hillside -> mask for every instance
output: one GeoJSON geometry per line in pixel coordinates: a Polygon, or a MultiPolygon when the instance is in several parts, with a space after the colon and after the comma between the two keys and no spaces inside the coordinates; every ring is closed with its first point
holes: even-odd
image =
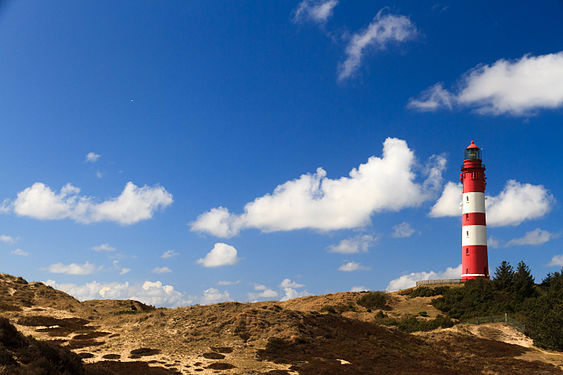
{"type": "Polygon", "coordinates": [[[143,373],[168,374],[377,374],[563,374],[563,353],[535,349],[530,340],[510,326],[499,323],[476,326],[462,325],[413,334],[402,332],[395,328],[374,323],[378,314],[396,318],[415,315],[423,311],[429,320],[440,314],[430,303],[431,297],[408,298],[397,293],[388,295],[389,303],[382,309],[369,309],[356,303],[365,293],[340,293],[300,298],[284,302],[227,303],[205,306],[193,306],[171,309],[151,307],[135,301],[81,301],[41,283],[29,283],[21,278],[0,274],[0,316],[7,318],[19,331],[36,339],[57,344],[79,355],[85,364],[86,371],[106,371],[99,373],[128,374],[143,373]]]}

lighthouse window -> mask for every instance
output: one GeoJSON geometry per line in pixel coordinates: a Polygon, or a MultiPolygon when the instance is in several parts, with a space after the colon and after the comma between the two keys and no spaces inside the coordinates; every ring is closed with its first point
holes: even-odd
{"type": "Polygon", "coordinates": [[[466,202],[469,202],[469,196],[466,196],[466,202]]]}
{"type": "Polygon", "coordinates": [[[469,231],[466,231],[466,237],[469,237],[469,231]]]}
{"type": "Polygon", "coordinates": [[[470,220],[469,219],[469,214],[466,214],[466,221],[470,220]]]}
{"type": "Polygon", "coordinates": [[[466,248],[466,255],[469,255],[469,248],[466,248]]]}
{"type": "Polygon", "coordinates": [[[467,267],[466,270],[466,274],[469,274],[469,271],[467,267]]]}

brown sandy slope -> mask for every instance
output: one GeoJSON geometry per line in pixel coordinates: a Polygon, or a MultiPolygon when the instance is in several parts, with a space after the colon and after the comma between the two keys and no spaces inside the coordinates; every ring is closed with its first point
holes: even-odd
{"type": "MultiPolygon", "coordinates": [[[[563,374],[563,356],[555,352],[540,351],[511,327],[500,324],[484,326],[461,326],[419,334],[408,334],[372,323],[378,310],[370,311],[354,303],[362,293],[340,293],[302,298],[284,302],[224,303],[207,306],[193,306],[173,309],[153,308],[134,301],[89,301],[81,303],[66,294],[39,283],[29,283],[8,275],[0,275],[0,315],[8,318],[20,331],[42,340],[53,340],[81,355],[91,368],[102,368],[117,374],[141,374],[150,372],[192,374],[440,374],[563,374]],[[340,306],[337,314],[322,312],[324,306],[340,306]],[[142,371],[134,366],[146,366],[142,371]]],[[[431,298],[407,298],[394,293],[387,314],[398,316],[426,311],[431,317],[439,313],[429,304],[431,298]]]]}

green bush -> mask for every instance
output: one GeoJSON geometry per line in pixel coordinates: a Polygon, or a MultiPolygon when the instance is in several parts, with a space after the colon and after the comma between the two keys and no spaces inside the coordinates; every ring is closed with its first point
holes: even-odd
{"type": "MultiPolygon", "coordinates": [[[[511,318],[519,323],[524,323],[524,332],[533,339],[536,346],[563,351],[563,271],[547,275],[541,284],[535,285],[529,267],[523,262],[519,263],[515,272],[508,262],[502,262],[496,271],[493,280],[479,279],[465,281],[463,288],[452,288],[445,291],[442,296],[433,300],[432,305],[443,312],[449,317],[465,321],[478,317],[483,317],[509,313],[511,318]]],[[[407,330],[412,322],[408,322],[404,324],[407,330]]]]}
{"type": "Polygon", "coordinates": [[[447,286],[441,286],[432,288],[424,286],[421,287],[410,289],[401,294],[406,295],[410,298],[421,297],[430,297],[435,296],[442,295],[451,288],[447,286]]]}
{"type": "Polygon", "coordinates": [[[357,299],[356,303],[359,305],[369,309],[382,309],[387,308],[388,297],[386,293],[378,291],[374,292],[370,292],[366,293],[357,299]]]}

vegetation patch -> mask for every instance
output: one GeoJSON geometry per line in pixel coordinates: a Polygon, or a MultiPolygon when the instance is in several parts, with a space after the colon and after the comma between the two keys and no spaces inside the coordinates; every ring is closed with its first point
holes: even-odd
{"type": "Polygon", "coordinates": [[[146,348],[137,348],[139,349],[135,349],[130,352],[130,358],[139,358],[143,356],[150,356],[154,355],[159,354],[161,353],[160,349],[146,348]]]}
{"type": "Polygon", "coordinates": [[[216,363],[212,363],[206,367],[207,369],[220,370],[226,370],[235,368],[237,367],[229,363],[223,362],[214,362],[216,363]]]}
{"type": "Polygon", "coordinates": [[[524,333],[534,340],[534,344],[540,347],[557,350],[563,350],[563,284],[563,272],[557,272],[548,274],[541,284],[536,285],[528,267],[523,261],[519,263],[515,271],[508,262],[504,261],[496,270],[494,278],[490,280],[483,279],[467,280],[463,288],[452,288],[444,292],[443,296],[437,298],[432,301],[433,306],[442,311],[452,318],[467,322],[486,321],[487,317],[498,315],[502,316],[506,313],[516,327],[522,329],[524,333]]]}
{"type": "Polygon", "coordinates": [[[413,288],[405,290],[399,293],[399,294],[408,296],[408,298],[423,297],[431,297],[435,296],[442,295],[451,288],[448,286],[441,286],[430,288],[432,287],[420,286],[422,287],[413,288]]]}
{"type": "Polygon", "coordinates": [[[350,311],[357,311],[357,308],[355,303],[350,302],[349,304],[342,303],[335,305],[327,305],[323,306],[320,310],[320,312],[324,312],[336,314],[342,314],[343,312],[350,311]]]}
{"type": "Polygon", "coordinates": [[[74,336],[73,339],[75,340],[92,339],[107,336],[111,334],[109,332],[105,332],[95,331],[94,332],[90,332],[85,334],[79,334],[74,336]]]}
{"type": "Polygon", "coordinates": [[[365,293],[357,299],[356,303],[359,305],[364,307],[368,309],[384,309],[388,308],[387,303],[389,298],[386,293],[380,291],[371,292],[365,293]]]}

